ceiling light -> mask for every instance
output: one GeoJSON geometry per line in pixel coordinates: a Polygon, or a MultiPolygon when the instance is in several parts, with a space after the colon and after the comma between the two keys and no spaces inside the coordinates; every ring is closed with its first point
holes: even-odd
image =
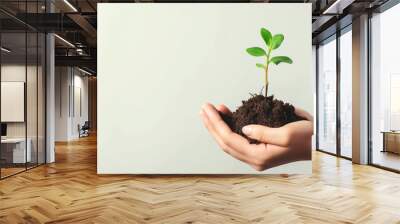
{"type": "Polygon", "coordinates": [[[1,47],[1,51],[3,51],[7,53],[10,53],[12,51],[4,47],[1,47]]]}
{"type": "Polygon", "coordinates": [[[64,3],[68,5],[74,12],[78,12],[78,11],[68,0],[64,0],[64,3]]]}
{"type": "Polygon", "coordinates": [[[91,76],[93,75],[89,72],[85,70],[78,67],[78,71],[79,70],[84,73],[91,76]]]}
{"type": "Polygon", "coordinates": [[[78,55],[83,55],[84,54],[83,49],[79,48],[77,48],[76,51],[78,55]]]}
{"type": "Polygon", "coordinates": [[[332,4],[325,10],[324,11],[322,14],[326,14],[331,13],[332,9],[336,9],[337,5],[340,1],[341,0],[337,0],[332,4]]]}
{"type": "Polygon", "coordinates": [[[327,9],[326,8],[322,14],[342,14],[344,9],[354,2],[356,0],[337,0],[331,4],[327,9]]]}
{"type": "Polygon", "coordinates": [[[60,36],[56,34],[53,35],[62,41],[66,44],[73,48],[75,48],[75,45],[65,39],[60,36]]]}

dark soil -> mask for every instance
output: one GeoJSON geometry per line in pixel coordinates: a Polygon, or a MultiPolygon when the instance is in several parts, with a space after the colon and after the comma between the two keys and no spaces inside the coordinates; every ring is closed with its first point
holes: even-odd
{"type": "Polygon", "coordinates": [[[228,115],[220,113],[223,119],[233,131],[245,137],[249,140],[250,143],[258,143],[258,141],[250,139],[245,136],[242,132],[242,128],[247,125],[252,124],[257,124],[275,128],[280,127],[288,123],[289,123],[305,119],[296,115],[294,111],[294,107],[290,104],[276,99],[272,96],[266,97],[262,95],[252,95],[252,97],[246,101],[242,101],[242,106],[239,107],[232,115],[228,115]]]}

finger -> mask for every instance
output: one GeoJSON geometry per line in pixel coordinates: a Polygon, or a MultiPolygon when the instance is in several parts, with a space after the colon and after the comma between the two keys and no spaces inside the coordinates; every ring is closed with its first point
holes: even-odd
{"type": "Polygon", "coordinates": [[[213,129],[208,119],[202,110],[200,113],[200,115],[203,121],[203,123],[207,129],[214,138],[220,147],[225,150],[226,149],[228,148],[221,140],[214,130],[213,129]]]}
{"type": "Polygon", "coordinates": [[[207,104],[205,105],[204,105],[203,109],[215,131],[221,138],[224,143],[231,148],[245,156],[250,156],[249,152],[251,152],[251,146],[247,140],[241,136],[237,134],[232,132],[231,130],[223,120],[222,120],[217,111],[211,104],[207,104]]]}
{"type": "Polygon", "coordinates": [[[272,128],[260,125],[248,125],[244,127],[243,126],[242,131],[243,133],[250,138],[251,138],[260,142],[277,145],[283,146],[287,146],[289,143],[290,138],[289,133],[288,133],[286,128],[280,127],[282,128],[272,128]]]}
{"type": "Polygon", "coordinates": [[[283,127],[291,133],[293,137],[301,138],[310,137],[312,136],[313,132],[313,123],[310,121],[305,120],[301,120],[301,121],[292,122],[287,124],[284,126],[283,127]]]}
{"type": "Polygon", "coordinates": [[[221,104],[217,106],[216,105],[216,109],[221,112],[228,115],[232,115],[232,113],[229,108],[222,104],[221,104]]]}
{"type": "Polygon", "coordinates": [[[309,121],[313,121],[313,116],[311,114],[304,110],[300,108],[297,108],[296,106],[295,110],[295,114],[308,120],[309,121]]]}
{"type": "Polygon", "coordinates": [[[223,136],[227,136],[232,134],[232,132],[228,125],[224,122],[218,112],[214,106],[208,103],[203,106],[203,111],[209,120],[211,124],[221,137],[223,136]]]}
{"type": "Polygon", "coordinates": [[[209,120],[203,111],[201,111],[200,114],[201,117],[205,126],[210,133],[214,138],[220,147],[225,150],[229,151],[228,146],[226,146],[226,145],[217,134],[210,123],[209,120]]]}
{"type": "Polygon", "coordinates": [[[206,127],[211,134],[213,136],[217,143],[225,152],[239,160],[244,162],[247,163],[250,161],[247,159],[242,155],[225,144],[214,129],[213,128],[206,114],[202,111],[200,114],[203,120],[203,122],[206,127]]]}

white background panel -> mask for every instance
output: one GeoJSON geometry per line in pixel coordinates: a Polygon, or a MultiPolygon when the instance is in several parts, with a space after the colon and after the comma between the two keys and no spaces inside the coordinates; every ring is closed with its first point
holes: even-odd
{"type": "MultiPolygon", "coordinates": [[[[265,46],[259,34],[260,27],[267,27],[273,34],[283,33],[286,39],[275,54],[290,56],[294,61],[293,65],[283,64],[277,66],[271,65],[270,74],[270,93],[308,111],[313,113],[311,55],[311,4],[143,4],[99,4],[98,11],[98,174],[223,174],[260,173],[252,170],[249,166],[230,157],[219,148],[203,126],[199,116],[200,106],[206,102],[223,103],[234,109],[241,104],[241,100],[249,98],[249,93],[259,92],[263,84],[263,71],[254,65],[264,60],[250,56],[244,50],[250,46],[265,46]]],[[[311,173],[311,161],[302,161],[288,164],[268,170],[262,173],[311,173]]]]}

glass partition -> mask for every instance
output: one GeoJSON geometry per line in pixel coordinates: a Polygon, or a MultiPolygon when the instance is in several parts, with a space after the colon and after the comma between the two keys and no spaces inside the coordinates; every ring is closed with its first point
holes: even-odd
{"type": "MultiPolygon", "coordinates": [[[[46,43],[45,34],[26,24],[17,20],[11,16],[0,12],[0,45],[1,49],[0,60],[0,96],[0,109],[1,133],[0,156],[0,179],[4,178],[37,166],[41,164],[45,163],[45,66],[46,55],[45,48],[46,43]]],[[[19,13],[29,12],[30,13],[39,13],[43,12],[44,1],[19,1],[17,11],[19,13]]],[[[1,1],[0,6],[9,6],[15,2],[7,4],[1,1]]]]}
{"type": "Polygon", "coordinates": [[[38,156],[37,152],[38,146],[37,136],[38,128],[38,92],[37,83],[38,85],[38,47],[37,49],[38,36],[36,32],[28,32],[27,35],[27,78],[26,82],[27,94],[26,102],[27,122],[27,151],[31,153],[29,153],[30,158],[27,163],[28,169],[37,165],[37,160],[38,156]]]}
{"type": "Polygon", "coordinates": [[[382,13],[374,15],[371,19],[371,27],[372,41],[371,52],[372,66],[371,79],[370,118],[371,122],[370,131],[372,144],[371,147],[371,160],[372,164],[400,171],[400,77],[400,64],[398,61],[398,52],[400,52],[400,46],[398,41],[400,37],[397,27],[400,20],[400,5],[397,5],[382,13]]]}
{"type": "Polygon", "coordinates": [[[336,37],[334,36],[324,43],[320,44],[318,48],[318,96],[318,144],[318,149],[327,152],[336,154],[336,37]]]}
{"type": "Polygon", "coordinates": [[[340,97],[340,155],[349,158],[353,157],[352,156],[352,37],[351,26],[344,30],[340,37],[340,97]]]}
{"type": "Polygon", "coordinates": [[[1,174],[3,178],[25,170],[26,168],[26,162],[30,162],[31,156],[31,151],[26,151],[26,107],[25,103],[26,95],[26,79],[27,71],[26,60],[27,58],[26,37],[26,32],[21,32],[17,33],[1,33],[1,45],[2,49],[1,56],[1,108],[1,120],[2,132],[0,149],[1,151],[1,174]]]}
{"type": "Polygon", "coordinates": [[[37,103],[38,101],[37,110],[37,126],[38,130],[37,135],[37,148],[38,146],[37,155],[37,161],[39,165],[45,163],[46,156],[45,147],[46,147],[45,142],[45,123],[46,125],[45,118],[46,110],[45,106],[46,106],[45,102],[46,96],[45,97],[46,92],[45,90],[46,86],[45,81],[46,81],[45,74],[46,56],[45,47],[46,43],[45,34],[41,33],[38,33],[38,57],[37,72],[38,72],[37,79],[37,103]]]}

